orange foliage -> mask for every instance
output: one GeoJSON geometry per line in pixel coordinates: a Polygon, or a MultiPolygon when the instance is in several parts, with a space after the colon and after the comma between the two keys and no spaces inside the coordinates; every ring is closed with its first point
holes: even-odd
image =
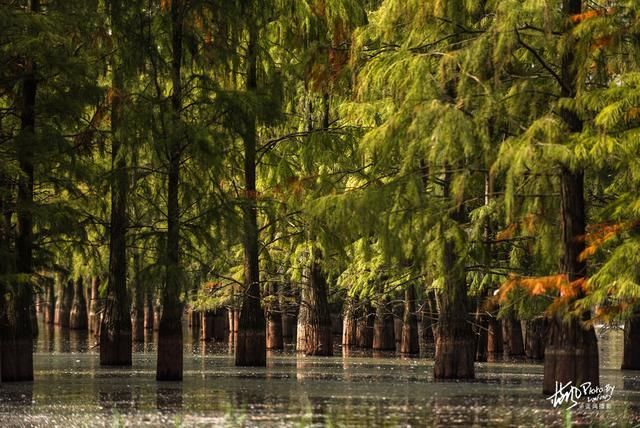
{"type": "Polygon", "coordinates": [[[579,256],[579,260],[583,261],[595,254],[600,247],[607,241],[615,237],[621,233],[635,226],[639,222],[623,222],[621,223],[602,223],[588,226],[586,240],[587,246],[579,256]]]}
{"type": "Polygon", "coordinates": [[[570,18],[572,22],[576,24],[581,22],[601,15],[601,11],[591,10],[589,11],[578,14],[572,15],[570,18]]]}
{"type": "Polygon", "coordinates": [[[528,294],[532,296],[539,296],[546,295],[553,297],[553,301],[546,310],[547,314],[553,314],[557,312],[562,308],[567,306],[577,298],[586,293],[588,286],[588,282],[587,278],[580,278],[574,281],[569,281],[566,274],[559,274],[541,277],[522,277],[513,275],[508,278],[500,287],[497,294],[498,302],[503,304],[508,298],[509,294],[517,289],[523,290],[528,294]]]}
{"type": "Polygon", "coordinates": [[[218,281],[209,281],[204,284],[204,288],[209,291],[212,291],[223,286],[223,283],[222,283],[218,281]]]}
{"type": "Polygon", "coordinates": [[[609,45],[611,41],[611,37],[609,36],[605,36],[607,37],[601,37],[597,39],[594,40],[591,46],[593,50],[601,48],[609,45]]]}
{"type": "Polygon", "coordinates": [[[615,8],[609,7],[604,9],[592,10],[578,14],[572,15],[570,18],[573,23],[577,24],[584,21],[600,16],[611,15],[615,12],[615,8]]]}
{"type": "Polygon", "coordinates": [[[500,231],[496,234],[496,240],[500,241],[501,240],[507,240],[512,238],[515,232],[517,227],[517,223],[511,223],[504,229],[500,231]]]}

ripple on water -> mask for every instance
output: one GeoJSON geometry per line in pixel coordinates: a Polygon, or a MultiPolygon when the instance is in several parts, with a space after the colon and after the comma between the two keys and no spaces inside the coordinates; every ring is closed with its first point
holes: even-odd
{"type": "Polygon", "coordinates": [[[379,355],[363,352],[342,356],[327,358],[297,356],[289,350],[270,354],[267,368],[236,368],[226,343],[203,344],[198,341],[185,343],[185,377],[182,383],[155,383],[155,356],[153,337],[135,348],[132,368],[100,368],[97,351],[88,335],[48,330],[43,326],[34,357],[36,382],[20,384],[0,384],[0,426],[88,426],[323,426],[327,425],[346,426],[564,426],[567,420],[577,424],[609,426],[640,424],[640,372],[621,372],[618,368],[622,339],[620,331],[607,331],[601,338],[602,383],[610,383],[616,387],[610,408],[602,410],[574,410],[570,412],[554,409],[540,392],[542,383],[542,364],[520,360],[506,360],[477,364],[477,380],[464,382],[434,382],[432,375],[433,361],[426,358],[395,358],[388,354],[379,355]]]}

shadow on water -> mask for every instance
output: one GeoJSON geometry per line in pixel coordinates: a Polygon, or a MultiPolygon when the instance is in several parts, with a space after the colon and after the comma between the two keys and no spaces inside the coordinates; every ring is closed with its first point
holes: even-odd
{"type": "Polygon", "coordinates": [[[344,426],[564,426],[568,417],[574,422],[607,426],[640,423],[640,372],[618,370],[623,337],[620,331],[608,331],[600,337],[601,357],[601,383],[614,385],[616,389],[608,410],[574,410],[569,413],[553,407],[540,392],[542,380],[542,365],[521,360],[497,358],[492,362],[477,364],[477,379],[471,382],[433,382],[433,362],[428,349],[419,356],[400,358],[394,353],[374,353],[370,350],[343,350],[337,343],[334,357],[309,357],[295,354],[291,343],[282,351],[269,352],[267,368],[236,368],[233,363],[233,343],[216,341],[203,342],[192,332],[185,330],[185,380],[181,383],[160,383],[155,381],[155,332],[147,332],[145,342],[134,345],[133,368],[101,368],[94,337],[86,333],[42,325],[41,333],[35,345],[35,383],[0,384],[0,426],[94,426],[98,425],[153,426],[191,425],[214,426],[323,426],[327,425],[344,426]]]}

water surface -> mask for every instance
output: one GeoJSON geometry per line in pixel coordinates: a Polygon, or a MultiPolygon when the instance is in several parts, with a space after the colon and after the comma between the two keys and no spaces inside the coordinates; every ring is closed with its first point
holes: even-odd
{"type": "Polygon", "coordinates": [[[619,371],[623,333],[618,330],[600,331],[601,365],[601,383],[615,386],[613,397],[606,409],[555,409],[541,392],[542,364],[522,360],[501,360],[477,365],[477,380],[470,382],[435,382],[432,376],[433,362],[428,351],[420,358],[397,358],[391,354],[375,355],[369,352],[346,356],[339,354],[330,358],[296,356],[290,348],[284,352],[270,354],[267,368],[234,368],[232,349],[225,343],[202,344],[185,331],[185,363],[184,382],[155,382],[155,349],[152,335],[144,345],[135,346],[132,368],[101,368],[93,338],[84,333],[42,327],[34,353],[35,379],[34,383],[0,384],[0,426],[8,426],[240,426],[505,426],[562,426],[568,423],[602,426],[640,426],[640,371],[619,371]]]}

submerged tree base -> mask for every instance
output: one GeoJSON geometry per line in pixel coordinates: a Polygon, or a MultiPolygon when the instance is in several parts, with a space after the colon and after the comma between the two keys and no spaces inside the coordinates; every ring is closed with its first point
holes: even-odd
{"type": "Polygon", "coordinates": [[[550,323],[545,350],[544,367],[543,394],[552,394],[556,392],[556,382],[566,383],[571,382],[575,387],[587,382],[591,382],[591,386],[599,386],[599,362],[597,340],[593,326],[583,327],[578,319],[574,319],[566,323],[554,318],[550,323]]]}
{"type": "Polygon", "coordinates": [[[159,328],[158,341],[158,350],[156,376],[156,381],[181,381],[183,378],[183,339],[181,326],[180,322],[174,322],[161,319],[159,328]]]}
{"type": "Polygon", "coordinates": [[[103,324],[100,329],[100,365],[105,366],[132,366],[132,336],[131,331],[122,330],[116,331],[108,326],[103,324]]]}
{"type": "Polygon", "coordinates": [[[248,329],[250,330],[239,329],[236,336],[235,351],[235,366],[245,366],[249,367],[253,366],[258,367],[266,366],[266,335],[264,327],[263,329],[248,329]]]}
{"type": "Polygon", "coordinates": [[[623,361],[621,367],[622,370],[640,370],[640,313],[637,311],[632,318],[625,323],[624,332],[624,344],[623,361]]]}
{"type": "Polygon", "coordinates": [[[475,356],[475,341],[470,326],[465,322],[456,329],[448,329],[444,326],[440,325],[439,331],[437,335],[436,344],[434,368],[434,379],[471,379],[475,378],[474,364],[475,356]]]}

